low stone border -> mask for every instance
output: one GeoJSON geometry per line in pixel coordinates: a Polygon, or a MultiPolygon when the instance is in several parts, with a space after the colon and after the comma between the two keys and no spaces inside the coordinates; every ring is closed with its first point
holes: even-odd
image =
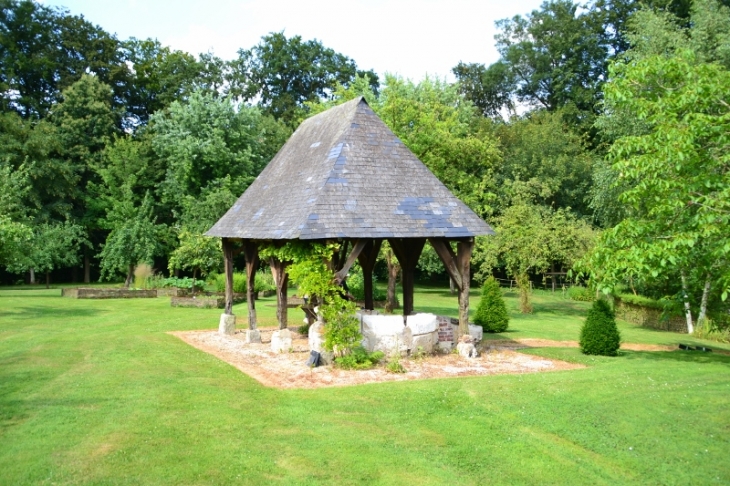
{"type": "Polygon", "coordinates": [[[79,299],[117,299],[140,298],[156,298],[158,294],[156,289],[145,290],[118,288],[63,288],[61,296],[79,299]]]}
{"type": "Polygon", "coordinates": [[[614,297],[614,304],[616,316],[618,318],[637,325],[654,329],[668,331],[683,333],[687,333],[687,326],[686,319],[682,316],[664,316],[661,310],[635,304],[624,301],[618,297],[614,297]]]}
{"type": "MultiPolygon", "coordinates": [[[[225,296],[218,294],[201,294],[193,296],[179,297],[175,296],[171,297],[171,307],[213,308],[217,308],[221,309],[225,308],[225,296]]],[[[246,294],[234,294],[233,299],[233,305],[246,302],[246,294]]]]}

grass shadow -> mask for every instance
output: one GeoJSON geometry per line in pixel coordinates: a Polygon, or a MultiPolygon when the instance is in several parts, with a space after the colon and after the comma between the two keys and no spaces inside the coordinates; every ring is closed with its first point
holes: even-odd
{"type": "Polygon", "coordinates": [[[730,364],[730,356],[714,352],[686,351],[677,349],[676,351],[641,351],[621,350],[621,356],[626,359],[631,360],[664,361],[669,360],[678,362],[704,364],[715,363],[730,364]]]}
{"type": "Polygon", "coordinates": [[[25,320],[43,318],[59,318],[63,319],[85,317],[92,317],[109,311],[107,309],[89,308],[69,308],[45,307],[41,308],[29,307],[14,308],[14,311],[6,312],[0,314],[6,317],[11,317],[15,319],[25,320]]]}

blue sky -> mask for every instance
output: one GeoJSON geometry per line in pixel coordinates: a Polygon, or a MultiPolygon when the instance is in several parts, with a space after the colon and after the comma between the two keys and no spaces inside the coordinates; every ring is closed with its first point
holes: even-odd
{"type": "Polygon", "coordinates": [[[237,49],[252,47],[265,33],[283,31],[287,36],[300,35],[306,40],[317,38],[325,45],[354,59],[361,69],[373,69],[382,76],[385,72],[394,73],[417,81],[428,75],[453,80],[449,70],[460,61],[490,63],[499,58],[494,46],[495,20],[527,13],[539,7],[543,0],[514,0],[510,1],[478,0],[307,0],[303,1],[259,0],[37,0],[47,5],[67,7],[73,15],[83,15],[86,19],[123,39],[152,37],[173,48],[196,54],[210,51],[225,59],[235,58],[237,49]]]}

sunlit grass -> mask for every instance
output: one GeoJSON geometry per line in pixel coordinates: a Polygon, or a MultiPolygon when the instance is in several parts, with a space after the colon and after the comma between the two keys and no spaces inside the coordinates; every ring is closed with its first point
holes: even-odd
{"type": "MultiPolygon", "coordinates": [[[[221,310],[170,308],[169,299],[81,300],[61,298],[59,290],[0,290],[0,484],[544,484],[721,484],[730,482],[730,436],[727,398],[730,391],[730,357],[711,353],[673,352],[626,352],[618,358],[587,357],[570,348],[540,348],[528,352],[587,364],[587,368],[572,371],[375,384],[341,388],[284,391],[267,388],[227,364],[170,336],[166,331],[216,328],[221,310]]],[[[517,315],[515,295],[507,294],[512,320],[511,331],[498,336],[507,339],[529,337],[575,341],[587,304],[568,301],[557,295],[535,293],[535,314],[517,315]]],[[[416,310],[456,315],[456,297],[443,290],[429,288],[416,293],[416,310]]],[[[644,330],[620,323],[625,340],[650,343],[689,342],[681,335],[644,330]]],[[[256,302],[260,322],[274,322],[273,297],[256,302]]],[[[290,311],[290,323],[299,323],[301,312],[290,311]]],[[[246,316],[246,304],[233,309],[239,317],[246,316]]]]}

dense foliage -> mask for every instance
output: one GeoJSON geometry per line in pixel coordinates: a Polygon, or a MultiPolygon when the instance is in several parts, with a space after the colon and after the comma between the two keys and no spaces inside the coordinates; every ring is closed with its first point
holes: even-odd
{"type": "Polygon", "coordinates": [[[603,299],[598,299],[594,303],[587,315],[585,322],[580,331],[580,337],[579,342],[581,350],[584,354],[610,356],[617,356],[620,345],[620,334],[617,327],[614,313],[609,303],[603,299]]]}
{"type": "MultiPolygon", "coordinates": [[[[272,32],[228,62],[211,54],[194,55],[169,48],[152,39],[118,39],[83,17],[30,0],[0,1],[0,263],[3,281],[16,281],[20,272],[33,281],[36,273],[68,279],[83,267],[83,280],[130,278],[140,262],[195,276],[221,269],[217,241],[202,236],[259,174],[302,119],[361,95],[393,131],[451,191],[497,230],[496,237],[477,238],[474,256],[475,278],[481,282],[496,271],[517,281],[524,312],[529,312],[531,283],[579,269],[588,285],[585,295],[622,286],[654,299],[666,299],[683,304],[690,331],[696,322],[727,315],[730,289],[728,159],[730,68],[730,11],[727,0],[662,1],[608,0],[548,0],[531,13],[497,21],[496,47],[501,57],[493,64],[461,63],[453,68],[457,83],[427,77],[416,81],[360,69],[353,59],[314,40],[272,32]]],[[[398,307],[395,292],[399,266],[385,244],[381,252],[388,274],[388,307],[398,307]]],[[[423,276],[447,280],[436,253],[427,248],[418,266],[423,276]]]]}
{"type": "Polygon", "coordinates": [[[482,287],[482,294],[474,318],[474,323],[481,326],[485,332],[504,332],[508,327],[509,321],[509,317],[500,286],[498,281],[494,278],[490,277],[485,282],[482,287]]]}

